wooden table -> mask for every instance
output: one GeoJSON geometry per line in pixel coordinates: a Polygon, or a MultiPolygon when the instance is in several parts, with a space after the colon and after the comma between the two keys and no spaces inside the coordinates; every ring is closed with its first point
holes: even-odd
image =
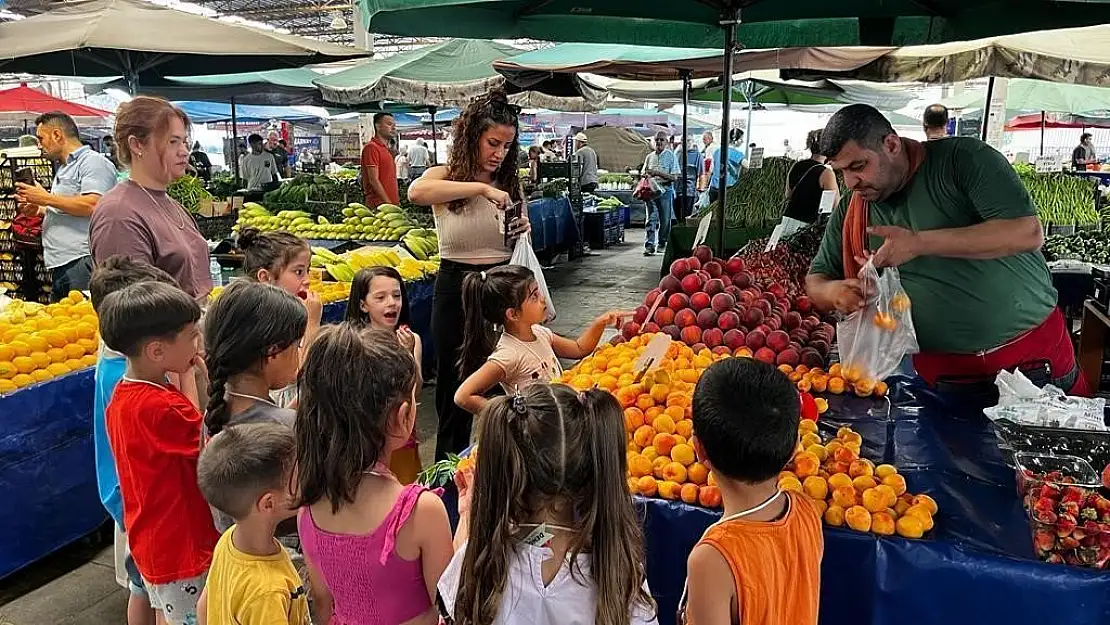
{"type": "Polygon", "coordinates": [[[1078,361],[1081,373],[1085,378],[1092,393],[1097,393],[1100,387],[1108,328],[1110,328],[1110,315],[1091,299],[1087,299],[1083,305],[1083,309],[1078,352],[1078,361]]]}

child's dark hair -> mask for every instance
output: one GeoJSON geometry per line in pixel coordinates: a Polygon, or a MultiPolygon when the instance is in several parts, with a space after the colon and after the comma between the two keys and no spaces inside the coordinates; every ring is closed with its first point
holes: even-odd
{"type": "Polygon", "coordinates": [[[370,315],[362,310],[361,306],[369,293],[371,284],[375,277],[386,277],[397,281],[401,292],[402,304],[398,316],[398,326],[410,324],[410,307],[404,281],[399,273],[395,268],[386,266],[377,266],[360,270],[353,279],[348,303],[345,316],[345,321],[362,326],[370,325],[370,315]]]}
{"type": "Polygon", "coordinates": [[[197,322],[201,315],[201,308],[190,296],[175,286],[158,282],[140,282],[108,294],[102,303],[99,318],[101,336],[108,347],[129,357],[138,356],[145,344],[152,340],[160,339],[173,340],[188,324],[197,322]]]}
{"type": "Polygon", "coordinates": [[[209,395],[205,417],[205,425],[210,436],[218,433],[227,425],[229,418],[225,396],[228,377],[249,371],[261,365],[267,357],[276,355],[297,344],[304,336],[307,325],[307,311],[299,299],[278,287],[245,280],[235,280],[212,304],[206,317],[204,331],[206,351],[205,360],[209,376],[209,395]]]}
{"type": "Polygon", "coordinates": [[[564,503],[573,508],[579,529],[567,554],[573,577],[582,581],[582,573],[575,564],[578,554],[589,553],[597,600],[596,625],[626,625],[635,606],[650,614],[656,606],[643,587],[645,571],[642,533],[625,480],[627,460],[623,412],[611,394],[595,389],[580,393],[564,385],[537,384],[526,387],[520,394],[493,398],[482,412],[479,428],[480,461],[477,465],[471,510],[471,534],[463,562],[455,612],[456,625],[484,625],[494,622],[508,581],[509,562],[521,536],[520,523],[526,523],[552,505],[564,503]]]}
{"type": "Polygon", "coordinates": [[[463,280],[462,297],[464,316],[464,336],[458,365],[463,379],[478,369],[494,350],[497,340],[496,328],[504,325],[507,310],[520,308],[528,298],[531,286],[535,280],[534,273],[526,267],[515,265],[506,265],[479,272],[472,272],[463,280]]]}
{"type": "Polygon", "coordinates": [[[390,416],[405,402],[411,402],[416,382],[416,367],[413,357],[398,342],[394,333],[385,330],[363,329],[347,322],[322,329],[309,350],[300,372],[296,423],[299,506],[312,505],[324,499],[329,500],[334,513],[345,503],[353,503],[365,473],[378,463],[389,461],[382,454],[387,439],[390,416]]]}
{"type": "Polygon", "coordinates": [[[100,304],[107,295],[130,285],[142,282],[159,282],[176,286],[177,284],[173,277],[161,269],[145,262],[133,260],[125,256],[117,255],[106,259],[96,266],[91,276],[89,287],[91,303],[95,312],[99,310],[100,304]]]}
{"type": "Polygon", "coordinates": [[[295,451],[295,438],[292,428],[279,423],[250,423],[230,427],[213,437],[205,446],[199,457],[197,468],[197,481],[202,494],[211,506],[237,520],[245,518],[261,495],[267,491],[283,489],[291,472],[295,451]]]}
{"type": "Polygon", "coordinates": [[[255,228],[248,227],[240,231],[238,238],[238,245],[244,255],[243,268],[246,277],[256,281],[259,270],[267,270],[272,277],[276,278],[300,254],[306,251],[310,251],[310,247],[304,239],[285,231],[263,232],[255,228]]]}
{"type": "Polygon", "coordinates": [[[718,361],[705,371],[697,384],[693,399],[693,431],[702,445],[715,473],[737,481],[754,484],[775,478],[791,458],[797,442],[800,408],[799,394],[786,375],[773,366],[753,359],[735,358],[718,361]]]}

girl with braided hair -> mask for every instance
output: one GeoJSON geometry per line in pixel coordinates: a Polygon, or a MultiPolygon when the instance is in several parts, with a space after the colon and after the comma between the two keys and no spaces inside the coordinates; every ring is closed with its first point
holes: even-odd
{"type": "Polygon", "coordinates": [[[437,358],[436,406],[439,419],[437,439],[436,460],[462,451],[470,442],[471,416],[455,404],[454,397],[461,381],[458,363],[463,337],[459,330],[463,324],[462,284],[467,275],[505,264],[510,260],[515,238],[530,231],[526,203],[517,166],[519,154],[519,107],[510,104],[504,91],[494,90],[472,101],[454,122],[454,138],[446,166],[432,167],[409,187],[408,196],[413,203],[432,207],[440,242],[441,268],[436,281],[431,318],[431,332],[437,358]]]}

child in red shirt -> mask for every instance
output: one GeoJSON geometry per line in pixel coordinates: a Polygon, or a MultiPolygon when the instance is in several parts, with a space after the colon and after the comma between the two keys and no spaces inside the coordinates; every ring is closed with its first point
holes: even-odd
{"type": "Polygon", "coordinates": [[[133,559],[146,585],[152,607],[161,612],[164,624],[191,625],[196,622],[196,607],[218,537],[208,505],[199,490],[196,477],[202,416],[192,402],[167,380],[167,373],[188,374],[199,358],[199,321],[201,310],[194,300],[175,286],[145,281],[109,294],[101,304],[100,331],[106,346],[127,356],[127,369],[106,410],[106,425],[120,480],[125,528],[133,559]]]}

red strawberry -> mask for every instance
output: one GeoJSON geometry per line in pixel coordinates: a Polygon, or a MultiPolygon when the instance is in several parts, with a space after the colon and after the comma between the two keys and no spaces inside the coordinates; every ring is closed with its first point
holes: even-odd
{"type": "Polygon", "coordinates": [[[1036,500],[1033,506],[1033,511],[1042,511],[1055,512],[1056,502],[1048,497],[1043,497],[1036,500]]]}
{"type": "Polygon", "coordinates": [[[1056,564],[1060,564],[1064,563],[1064,559],[1060,554],[1056,553],[1051,553],[1045,558],[1045,562],[1050,563],[1056,564]]]}
{"type": "Polygon", "coordinates": [[[1057,515],[1052,509],[1034,509],[1032,516],[1035,521],[1050,526],[1054,526],[1057,521],[1057,515]]]}
{"type": "Polygon", "coordinates": [[[1058,544],[1060,550],[1072,550],[1078,548],[1080,544],[1079,540],[1073,536],[1059,537],[1058,544]]]}
{"type": "Polygon", "coordinates": [[[1110,500],[1098,494],[1092,494],[1088,499],[1088,505],[1091,505],[1099,512],[1100,516],[1105,514],[1110,513],[1110,500]]]}
{"type": "Polygon", "coordinates": [[[1050,498],[1056,500],[1060,500],[1061,490],[1056,484],[1046,483],[1042,487],[1041,496],[1050,498]]]}
{"type": "Polygon", "coordinates": [[[1079,503],[1073,502],[1060,502],[1057,509],[1059,514],[1066,514],[1074,518],[1079,518],[1080,508],[1079,503]]]}
{"type": "Polygon", "coordinates": [[[1068,536],[1077,528],[1077,523],[1074,516],[1066,513],[1062,513],[1058,515],[1055,525],[1057,536],[1062,537],[1068,536]]]}
{"type": "Polygon", "coordinates": [[[1061,502],[1068,502],[1083,503],[1086,498],[1085,493],[1077,487],[1073,486],[1066,486],[1062,491],[1060,498],[1061,502]]]}
{"type": "Polygon", "coordinates": [[[1034,535],[1034,544],[1037,551],[1043,554],[1044,553],[1052,551],[1056,543],[1056,538],[1055,534],[1049,531],[1041,529],[1037,529],[1034,535]]]}

